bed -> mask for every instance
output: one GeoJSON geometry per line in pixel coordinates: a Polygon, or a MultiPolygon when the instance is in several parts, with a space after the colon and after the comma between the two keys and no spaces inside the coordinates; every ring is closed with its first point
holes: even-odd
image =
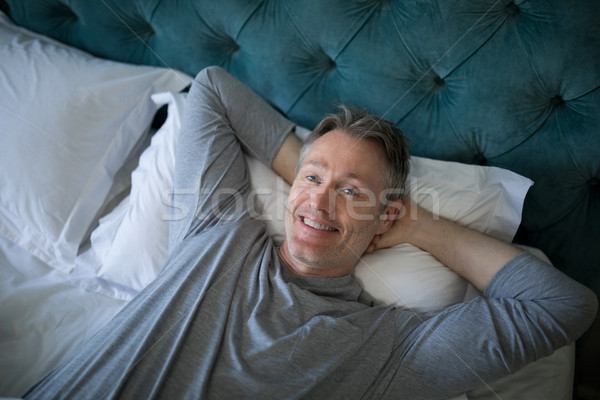
{"type": "MultiPolygon", "coordinates": [[[[185,89],[197,72],[209,65],[221,65],[296,123],[300,139],[339,102],[363,107],[397,124],[410,140],[412,153],[409,191],[411,199],[434,212],[508,241],[515,241],[600,294],[600,184],[600,53],[600,5],[593,1],[569,2],[451,1],[127,1],[8,1],[0,1],[0,85],[4,93],[0,102],[1,147],[0,242],[0,397],[16,397],[76,350],[155,277],[166,257],[171,201],[173,152],[186,99],[185,89]]],[[[422,312],[436,311],[479,294],[473,288],[426,253],[405,244],[364,257],[354,276],[379,302],[422,312]]],[[[581,342],[565,347],[498,382],[487,382],[460,397],[472,399],[547,399],[594,398],[594,389],[586,379],[598,340],[593,334],[596,324],[581,342]]],[[[283,204],[288,187],[255,159],[247,158],[258,218],[265,219],[274,240],[281,241],[283,204]]]]}

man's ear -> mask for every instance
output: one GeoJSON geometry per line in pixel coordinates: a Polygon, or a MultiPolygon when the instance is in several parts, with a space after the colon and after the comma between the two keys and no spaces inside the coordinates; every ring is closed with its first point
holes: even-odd
{"type": "Polygon", "coordinates": [[[389,230],[398,216],[398,214],[402,207],[402,200],[399,199],[392,202],[388,202],[383,212],[380,216],[380,225],[376,233],[377,234],[382,234],[389,230]]]}

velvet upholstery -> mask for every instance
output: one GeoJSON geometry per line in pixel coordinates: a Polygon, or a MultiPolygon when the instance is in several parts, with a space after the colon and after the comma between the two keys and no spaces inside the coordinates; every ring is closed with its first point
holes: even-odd
{"type": "Polygon", "coordinates": [[[527,196],[518,241],[541,248],[558,268],[600,293],[600,2],[593,0],[566,1],[560,0],[515,1],[507,0],[278,0],[5,0],[3,5],[15,22],[103,57],[127,62],[171,67],[194,75],[206,65],[222,65],[297,123],[312,128],[337,102],[366,107],[372,112],[396,123],[410,139],[412,152],[421,156],[504,167],[531,178],[535,183],[527,196]]]}

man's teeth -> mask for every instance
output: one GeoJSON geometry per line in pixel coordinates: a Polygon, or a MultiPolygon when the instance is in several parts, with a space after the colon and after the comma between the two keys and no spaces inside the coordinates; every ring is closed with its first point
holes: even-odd
{"type": "Polygon", "coordinates": [[[316,229],[330,231],[334,231],[336,230],[332,228],[318,223],[308,218],[304,217],[303,220],[305,224],[316,229]]]}

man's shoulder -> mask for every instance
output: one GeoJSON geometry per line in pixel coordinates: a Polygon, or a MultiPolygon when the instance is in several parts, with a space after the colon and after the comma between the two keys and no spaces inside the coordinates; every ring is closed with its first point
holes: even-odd
{"type": "Polygon", "coordinates": [[[197,231],[192,231],[187,235],[186,239],[191,240],[195,238],[199,238],[205,243],[209,243],[215,241],[231,241],[237,243],[242,243],[251,242],[259,240],[264,240],[265,235],[269,240],[270,238],[267,233],[266,225],[264,221],[251,218],[245,218],[237,220],[227,221],[216,223],[197,231]]]}

